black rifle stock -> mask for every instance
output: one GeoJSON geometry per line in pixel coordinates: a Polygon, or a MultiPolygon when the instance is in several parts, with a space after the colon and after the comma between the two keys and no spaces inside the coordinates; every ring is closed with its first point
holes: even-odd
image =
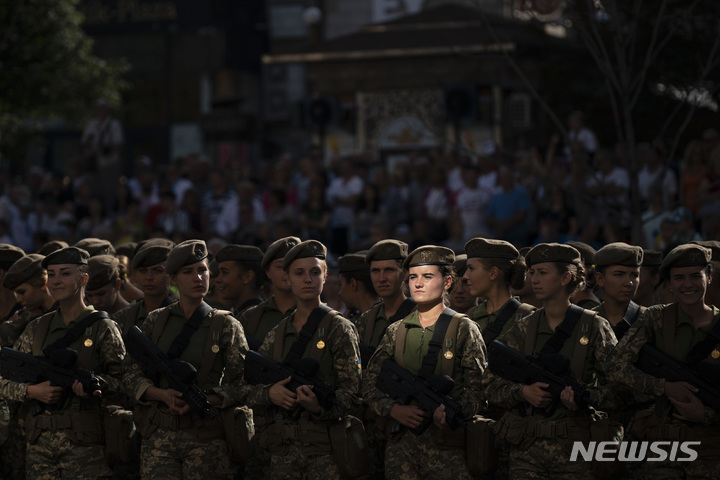
{"type": "Polygon", "coordinates": [[[674,382],[687,382],[700,390],[695,394],[702,403],[716,410],[720,411],[720,389],[707,382],[696,373],[692,368],[682,365],[674,359],[658,349],[651,345],[645,344],[641,349],[635,366],[645,373],[658,378],[663,378],[667,381],[674,382]]]}
{"type": "Polygon", "coordinates": [[[376,387],[402,405],[408,405],[414,400],[418,403],[419,407],[428,414],[422,424],[416,428],[411,430],[414,434],[418,435],[425,431],[433,420],[432,416],[435,410],[441,405],[445,405],[446,420],[451,429],[468,426],[463,417],[461,405],[446,394],[452,390],[454,383],[451,378],[444,376],[434,376],[428,379],[415,375],[400,366],[391,359],[386,359],[383,363],[376,382],[376,387]]]}
{"type": "Polygon", "coordinates": [[[527,355],[507,346],[498,340],[494,340],[488,345],[489,367],[494,374],[511,381],[528,385],[538,382],[542,382],[550,385],[546,390],[553,396],[553,400],[559,400],[561,392],[569,385],[574,392],[574,399],[576,404],[581,407],[588,406],[596,406],[595,402],[591,400],[590,393],[586,385],[582,382],[575,379],[569,375],[557,373],[550,370],[537,359],[527,355]]]}
{"type": "MultiPolygon", "coordinates": [[[[76,351],[68,348],[54,350],[48,357],[38,357],[9,348],[4,346],[0,351],[0,376],[6,379],[22,383],[36,384],[49,381],[52,386],[58,386],[63,388],[64,392],[63,398],[55,405],[63,405],[65,396],[72,391],[72,384],[77,380],[82,384],[84,392],[91,396],[94,391],[102,390],[98,378],[90,371],[74,367],[78,356],[76,351]]],[[[34,416],[42,411],[41,402],[34,402],[30,409],[34,416]]]]}
{"type": "Polygon", "coordinates": [[[160,377],[164,377],[169,387],[182,393],[182,400],[189,404],[193,410],[197,412],[201,418],[214,418],[210,405],[204,392],[196,385],[197,377],[197,370],[190,363],[177,359],[170,359],[157,348],[152,342],[137,326],[132,326],[123,337],[127,351],[138,364],[146,375],[154,381],[160,377]]]}
{"type": "Polygon", "coordinates": [[[314,377],[319,365],[315,360],[307,358],[298,360],[290,365],[274,361],[252,350],[246,353],[244,375],[247,383],[253,385],[262,385],[275,384],[291,376],[291,381],[284,386],[289,390],[295,392],[297,388],[303,385],[311,385],[320,405],[327,410],[339,403],[332,387],[314,377]]]}

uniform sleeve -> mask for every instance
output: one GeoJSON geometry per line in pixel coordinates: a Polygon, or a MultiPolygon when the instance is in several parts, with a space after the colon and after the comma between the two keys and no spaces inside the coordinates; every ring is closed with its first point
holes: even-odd
{"type": "Polygon", "coordinates": [[[329,335],[330,341],[330,351],[333,361],[333,365],[337,378],[337,383],[335,387],[335,392],[339,404],[329,409],[323,409],[317,417],[320,420],[331,420],[353,414],[360,406],[362,402],[360,397],[361,385],[361,368],[357,332],[351,322],[342,317],[336,317],[329,335]]]}
{"type": "Polygon", "coordinates": [[[609,381],[622,384],[637,392],[657,397],[664,394],[664,379],[654,377],[643,372],[634,365],[638,358],[641,348],[647,343],[653,343],[655,337],[654,328],[655,322],[661,319],[662,313],[661,308],[650,308],[637,320],[609,355],[606,368],[609,381]]]}
{"type": "Polygon", "coordinates": [[[217,394],[223,399],[222,408],[243,403],[250,392],[249,386],[245,383],[244,376],[244,368],[245,356],[248,350],[248,344],[241,324],[231,316],[227,316],[225,321],[222,333],[221,341],[224,348],[224,356],[223,360],[224,368],[222,383],[220,386],[212,388],[211,391],[217,394]]]}
{"type": "MultiPolygon", "coordinates": [[[[123,374],[122,381],[128,395],[136,400],[140,400],[142,396],[149,387],[154,383],[144,375],[141,368],[130,354],[127,354],[123,363],[123,374]]],[[[142,332],[149,337],[150,336],[158,317],[157,313],[160,309],[149,313],[145,321],[140,327],[142,332]]]]}
{"type": "Polygon", "coordinates": [[[98,339],[99,344],[95,351],[100,357],[101,369],[95,373],[99,380],[103,392],[114,393],[124,392],[122,378],[123,364],[126,353],[125,347],[119,329],[113,320],[103,320],[104,324],[102,329],[99,333],[98,339]]]}
{"type": "Polygon", "coordinates": [[[456,399],[462,407],[463,414],[467,418],[485,409],[486,405],[483,389],[483,377],[487,363],[487,351],[479,328],[476,323],[464,316],[458,327],[458,352],[460,356],[460,364],[462,383],[462,391],[456,399]]]}
{"type": "Polygon", "coordinates": [[[33,317],[26,309],[22,309],[14,314],[12,318],[4,322],[0,323],[0,346],[12,347],[13,345],[19,338],[33,317]]]}
{"type": "Polygon", "coordinates": [[[389,326],[369,362],[366,371],[363,376],[362,388],[363,400],[377,415],[385,417],[389,416],[392,408],[397,402],[376,387],[376,382],[383,362],[387,359],[393,359],[395,354],[395,346],[397,331],[403,324],[401,320],[389,326]]]}
{"type": "MultiPolygon", "coordinates": [[[[29,400],[27,396],[27,387],[31,384],[25,383],[21,383],[6,379],[0,377],[0,395],[3,399],[21,402],[25,402],[29,400]]],[[[32,353],[32,345],[38,323],[38,319],[34,319],[28,326],[20,336],[15,345],[15,349],[24,353],[32,353]]]]}
{"type": "MultiPolygon", "coordinates": [[[[513,408],[522,403],[524,399],[521,393],[523,384],[510,381],[494,374],[489,368],[485,373],[483,384],[483,389],[486,398],[489,403],[496,406],[507,409],[513,408]]],[[[524,339],[527,333],[528,320],[529,316],[522,320],[514,324],[503,338],[503,342],[509,347],[522,352],[524,351],[525,343],[524,339]]]]}
{"type": "Polygon", "coordinates": [[[596,381],[594,386],[590,387],[590,392],[591,398],[597,402],[597,406],[599,410],[608,411],[614,411],[621,410],[627,406],[628,402],[632,402],[633,394],[631,389],[625,385],[615,381],[609,381],[607,377],[607,360],[617,343],[616,338],[608,321],[599,315],[596,319],[597,323],[596,333],[592,342],[593,349],[592,353],[594,358],[596,381]]]}

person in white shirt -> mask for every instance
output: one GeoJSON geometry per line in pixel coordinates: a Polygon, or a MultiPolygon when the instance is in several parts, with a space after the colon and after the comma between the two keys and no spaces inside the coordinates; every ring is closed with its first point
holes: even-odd
{"type": "Polygon", "coordinates": [[[326,200],[332,207],[330,222],[330,239],[329,250],[338,255],[346,255],[348,248],[348,231],[354,220],[354,211],[358,198],[363,191],[364,183],[362,179],[354,173],[352,161],[348,158],[340,160],[339,169],[339,176],[332,180],[326,191],[326,200]]]}
{"type": "Polygon", "coordinates": [[[95,193],[103,197],[106,208],[111,208],[115,191],[115,186],[121,173],[120,152],[124,141],[122,128],[120,122],[109,115],[110,111],[109,103],[104,99],[100,99],[95,103],[96,115],[86,126],[81,138],[86,164],[89,170],[97,172],[98,180],[95,184],[97,188],[95,193]]]}

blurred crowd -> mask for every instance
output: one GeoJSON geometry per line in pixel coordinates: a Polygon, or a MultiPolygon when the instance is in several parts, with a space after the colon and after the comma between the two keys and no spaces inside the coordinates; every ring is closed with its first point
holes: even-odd
{"type": "Polygon", "coordinates": [[[641,212],[633,218],[630,200],[631,183],[627,150],[621,145],[602,148],[579,112],[569,118],[569,141],[554,137],[544,147],[509,153],[488,141],[481,154],[447,150],[412,153],[389,165],[377,158],[361,155],[335,159],[328,163],[317,148],[300,157],[285,155],[253,165],[235,162],[222,169],[203,154],[166,161],[143,156],[134,160],[129,176],[103,174],[78,162],[65,171],[32,168],[0,183],[0,243],[12,243],[31,253],[50,240],[62,240],[71,244],[84,237],[104,238],[116,245],[152,237],[165,237],[177,242],[191,238],[205,239],[214,249],[228,243],[255,245],[264,249],[276,238],[292,235],[320,240],[336,255],[367,249],[381,239],[393,238],[407,242],[411,249],[428,244],[445,245],[461,253],[466,240],[478,236],[508,240],[519,248],[542,242],[582,241],[597,248],[613,241],[630,241],[632,224],[642,222],[642,246],[662,252],[687,241],[720,238],[720,135],[710,128],[670,159],[669,147],[662,139],[636,145],[639,170],[637,181],[641,212]]]}

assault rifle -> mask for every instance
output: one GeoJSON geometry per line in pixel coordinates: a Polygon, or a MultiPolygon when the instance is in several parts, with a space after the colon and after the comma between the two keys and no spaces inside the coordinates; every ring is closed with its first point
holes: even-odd
{"type": "MultiPolygon", "coordinates": [[[[84,392],[90,395],[101,389],[98,378],[90,371],[74,367],[78,356],[77,351],[68,348],[56,349],[46,357],[38,357],[9,348],[4,346],[0,351],[0,376],[6,379],[22,383],[36,384],[47,381],[53,386],[63,387],[63,399],[56,404],[61,406],[76,380],[82,384],[84,392]]],[[[33,401],[31,405],[31,414],[36,415],[41,413],[43,409],[41,402],[33,401]]]]}
{"type": "Polygon", "coordinates": [[[320,405],[326,409],[338,404],[338,400],[332,387],[314,377],[319,367],[319,363],[315,359],[306,358],[297,360],[288,364],[277,362],[262,355],[250,349],[246,354],[245,361],[244,376],[248,384],[255,385],[275,384],[291,376],[291,381],[284,386],[294,393],[299,386],[306,385],[311,385],[320,405]]]}
{"type": "Polygon", "coordinates": [[[182,393],[182,400],[189,404],[193,410],[197,412],[201,418],[213,419],[214,415],[211,411],[211,406],[204,392],[196,385],[197,377],[197,371],[193,365],[178,358],[171,360],[156,347],[152,342],[137,326],[132,326],[123,337],[127,351],[138,364],[146,375],[156,383],[160,377],[164,377],[169,387],[182,393]]]}
{"type": "Polygon", "coordinates": [[[425,431],[433,421],[432,414],[441,405],[445,405],[446,420],[451,429],[468,426],[463,417],[461,405],[447,395],[454,388],[454,381],[446,375],[433,375],[427,378],[413,374],[399,365],[391,359],[386,359],[383,363],[376,382],[376,387],[396,401],[403,405],[407,405],[413,400],[417,401],[420,408],[428,414],[422,424],[411,430],[414,434],[418,435],[425,431]]]}
{"type": "Polygon", "coordinates": [[[559,356],[549,355],[551,360],[544,358],[538,359],[524,354],[507,346],[498,340],[494,340],[488,345],[489,367],[494,374],[511,381],[528,385],[538,382],[549,384],[547,391],[552,395],[554,400],[559,400],[560,394],[567,386],[571,387],[574,393],[574,401],[579,407],[590,406],[597,406],[591,398],[589,390],[583,382],[575,379],[565,372],[569,369],[569,361],[563,356],[564,362],[558,361],[559,356]]]}
{"type": "MultiPolygon", "coordinates": [[[[674,359],[651,345],[645,344],[641,349],[635,366],[645,373],[658,378],[663,378],[667,381],[673,382],[686,381],[700,390],[695,394],[702,403],[716,410],[720,411],[720,388],[709,383],[698,374],[697,370],[686,366],[683,366],[674,359]]],[[[701,368],[702,363],[695,366],[701,368]]]]}

